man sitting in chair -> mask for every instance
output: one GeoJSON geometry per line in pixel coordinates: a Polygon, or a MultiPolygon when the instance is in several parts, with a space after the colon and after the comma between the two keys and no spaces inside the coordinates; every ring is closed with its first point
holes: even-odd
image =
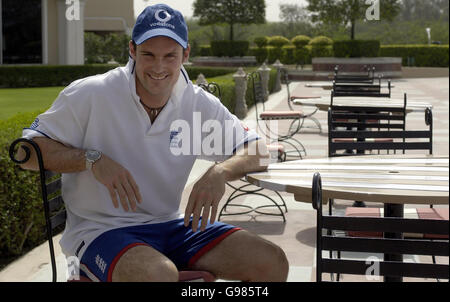
{"type": "MultiPolygon", "coordinates": [[[[190,49],[186,24],[181,13],[165,5],[148,6],[138,18],[129,45],[130,59],[127,65],[102,74],[75,81],[62,91],[49,110],[39,116],[29,129],[24,129],[23,136],[34,140],[42,150],[45,169],[63,173],[62,192],[67,212],[66,228],[60,243],[65,256],[77,256],[80,260],[81,274],[97,281],[178,281],[178,270],[198,270],[207,271],[222,279],[250,281],[286,281],[289,266],[284,252],[272,243],[237,227],[215,221],[218,204],[224,192],[226,182],[241,178],[248,172],[265,170],[267,166],[262,160],[269,157],[264,144],[253,131],[245,130],[237,118],[233,115],[215,98],[190,82],[182,63],[187,61],[190,49]],[[230,154],[179,153],[173,151],[186,141],[186,128],[171,128],[174,122],[194,128],[195,120],[200,115],[203,121],[219,123],[223,129],[222,144],[235,147],[230,154]],[[221,162],[212,166],[193,186],[184,215],[178,211],[182,193],[196,157],[221,162]],[[244,151],[254,146],[256,156],[244,151]]],[[[32,154],[32,159],[22,168],[38,170],[36,155],[32,154]]],[[[193,139],[191,148],[198,147],[199,142],[193,139]]]]}

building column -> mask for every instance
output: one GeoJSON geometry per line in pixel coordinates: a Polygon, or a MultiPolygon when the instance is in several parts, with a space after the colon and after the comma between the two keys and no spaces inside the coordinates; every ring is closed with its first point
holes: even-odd
{"type": "Polygon", "coordinates": [[[65,0],[58,0],[58,36],[59,58],[59,65],[80,65],[84,64],[84,14],[85,0],[69,0],[67,5],[65,0]]]}
{"type": "Polygon", "coordinates": [[[4,64],[3,63],[3,33],[2,35],[3,30],[2,25],[3,27],[2,12],[2,0],[0,0],[0,65],[4,64]]]}
{"type": "Polygon", "coordinates": [[[41,26],[42,36],[42,64],[48,64],[48,5],[47,0],[41,0],[41,20],[42,28],[41,26]]]}

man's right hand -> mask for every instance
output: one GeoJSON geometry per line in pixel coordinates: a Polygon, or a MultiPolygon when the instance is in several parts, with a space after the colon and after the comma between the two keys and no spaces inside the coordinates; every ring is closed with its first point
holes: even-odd
{"type": "Polygon", "coordinates": [[[133,211],[136,211],[137,203],[142,203],[142,198],[138,187],[130,172],[122,166],[104,154],[103,153],[101,158],[93,164],[92,171],[96,179],[101,183],[106,186],[109,191],[114,207],[119,209],[119,199],[125,212],[129,210],[128,202],[133,211]]]}

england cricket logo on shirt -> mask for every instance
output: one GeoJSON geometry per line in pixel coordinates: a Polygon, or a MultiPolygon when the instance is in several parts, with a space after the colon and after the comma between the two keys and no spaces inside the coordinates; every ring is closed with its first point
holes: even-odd
{"type": "Polygon", "coordinates": [[[39,118],[36,118],[34,122],[31,124],[30,129],[36,129],[39,125],[39,118]]]}
{"type": "Polygon", "coordinates": [[[179,131],[171,131],[170,134],[170,141],[169,139],[170,147],[172,148],[176,148],[178,147],[179,139],[178,137],[179,131]]]}

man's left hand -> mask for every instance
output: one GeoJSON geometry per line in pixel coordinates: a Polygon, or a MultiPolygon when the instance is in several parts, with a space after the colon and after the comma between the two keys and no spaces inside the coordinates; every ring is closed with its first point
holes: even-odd
{"type": "Polygon", "coordinates": [[[202,220],[200,230],[204,231],[207,225],[209,216],[210,224],[214,223],[217,213],[218,205],[225,191],[226,178],[224,169],[219,165],[215,163],[195,184],[191,192],[185,212],[184,224],[187,228],[191,215],[193,215],[192,224],[192,229],[195,233],[197,230],[200,217],[202,217],[202,220]]]}

